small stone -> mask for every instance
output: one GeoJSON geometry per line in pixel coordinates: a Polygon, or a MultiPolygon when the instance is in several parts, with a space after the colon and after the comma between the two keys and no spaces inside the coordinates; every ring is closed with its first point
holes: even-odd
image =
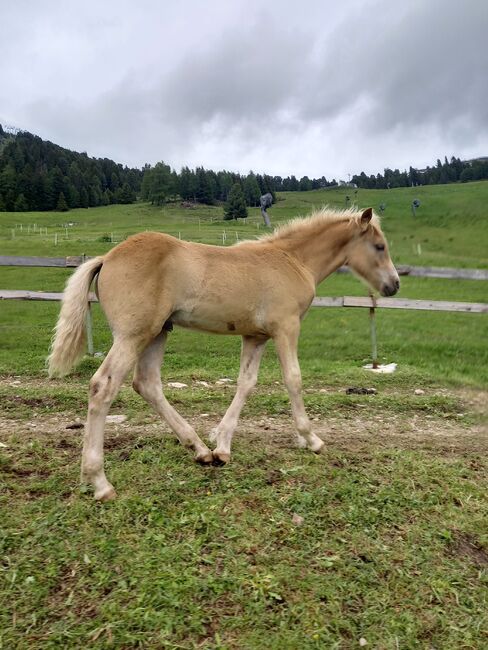
{"type": "Polygon", "coordinates": [[[105,356],[106,355],[102,352],[100,351],[96,351],[93,356],[96,358],[104,358],[105,356]]]}
{"type": "Polygon", "coordinates": [[[208,413],[204,413],[200,415],[202,416],[201,417],[205,418],[209,417],[209,414],[208,413]]]}
{"type": "Polygon", "coordinates": [[[232,383],[233,380],[225,377],[220,379],[215,383],[220,384],[227,384],[232,383]]]}
{"type": "Polygon", "coordinates": [[[301,526],[302,525],[304,521],[304,517],[303,517],[296,513],[294,513],[292,519],[292,523],[297,526],[301,526]]]}
{"type": "Polygon", "coordinates": [[[0,448],[7,448],[8,446],[2,442],[0,442],[0,448]]]}
{"type": "Polygon", "coordinates": [[[168,384],[167,385],[172,388],[180,389],[188,387],[188,385],[184,383],[178,382],[168,382],[168,384]]]}
{"type": "Polygon", "coordinates": [[[417,395],[424,395],[425,393],[426,392],[422,389],[418,388],[414,390],[414,394],[417,395]]]}
{"type": "Polygon", "coordinates": [[[195,383],[198,385],[206,387],[210,387],[210,384],[208,382],[200,380],[197,380],[195,383]]]}
{"type": "Polygon", "coordinates": [[[359,640],[359,645],[362,647],[366,646],[368,642],[367,641],[364,637],[361,637],[359,640]]]}
{"type": "Polygon", "coordinates": [[[108,415],[106,418],[106,422],[109,423],[119,424],[124,422],[127,420],[127,416],[122,414],[118,414],[120,415],[108,415]]]}

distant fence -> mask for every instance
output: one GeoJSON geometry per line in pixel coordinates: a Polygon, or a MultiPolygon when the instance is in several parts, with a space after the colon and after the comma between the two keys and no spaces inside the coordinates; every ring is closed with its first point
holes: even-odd
{"type": "MultiPolygon", "coordinates": [[[[397,309],[477,313],[488,313],[488,303],[481,303],[383,298],[345,296],[341,297],[316,297],[313,301],[312,306],[319,307],[346,307],[369,308],[371,319],[371,332],[373,352],[373,367],[376,363],[376,336],[374,316],[376,307],[391,309],[397,309]]],[[[488,280],[488,270],[478,269],[461,269],[441,267],[424,267],[401,265],[396,267],[400,276],[453,279],[488,280]]],[[[89,258],[84,255],[54,258],[11,256],[0,256],[0,266],[72,268],[78,267],[89,258]]],[[[46,301],[61,301],[63,293],[20,290],[0,290],[0,300],[4,299],[46,301]]],[[[93,354],[93,345],[91,313],[89,309],[87,320],[87,338],[89,354],[93,354]]],[[[98,301],[95,294],[89,293],[89,303],[98,301]]],[[[337,272],[342,273],[350,272],[348,267],[340,267],[337,272]]]]}

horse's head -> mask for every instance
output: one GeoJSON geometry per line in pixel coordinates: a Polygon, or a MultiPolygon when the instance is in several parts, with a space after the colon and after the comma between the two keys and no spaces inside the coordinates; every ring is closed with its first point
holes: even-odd
{"type": "Polygon", "coordinates": [[[398,292],[400,285],[399,277],[390,257],[387,243],[376,216],[373,218],[372,208],[368,208],[356,220],[356,231],[346,247],[346,262],[353,271],[383,296],[392,296],[398,292]]]}

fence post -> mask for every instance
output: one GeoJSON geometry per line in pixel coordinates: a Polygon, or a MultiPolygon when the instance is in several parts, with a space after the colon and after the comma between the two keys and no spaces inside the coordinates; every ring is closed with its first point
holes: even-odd
{"type": "Polygon", "coordinates": [[[372,368],[377,370],[378,366],[377,343],[376,329],[375,318],[375,311],[376,301],[374,296],[371,293],[370,295],[373,305],[373,306],[369,308],[370,320],[371,343],[372,345],[372,368]]]}
{"type": "MultiPolygon", "coordinates": [[[[86,330],[88,353],[91,357],[94,355],[93,334],[91,304],[90,300],[88,300],[88,309],[86,317],[86,330]]],[[[82,257],[82,263],[86,262],[86,256],[83,252],[82,257]]]]}

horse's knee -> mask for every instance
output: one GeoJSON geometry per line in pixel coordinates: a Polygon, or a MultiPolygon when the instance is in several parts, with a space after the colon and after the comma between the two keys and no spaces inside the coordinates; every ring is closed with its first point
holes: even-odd
{"type": "Polygon", "coordinates": [[[242,394],[244,398],[247,398],[251,392],[252,392],[256,385],[257,381],[256,379],[250,379],[246,378],[246,379],[238,381],[237,384],[238,391],[242,394]]]}

